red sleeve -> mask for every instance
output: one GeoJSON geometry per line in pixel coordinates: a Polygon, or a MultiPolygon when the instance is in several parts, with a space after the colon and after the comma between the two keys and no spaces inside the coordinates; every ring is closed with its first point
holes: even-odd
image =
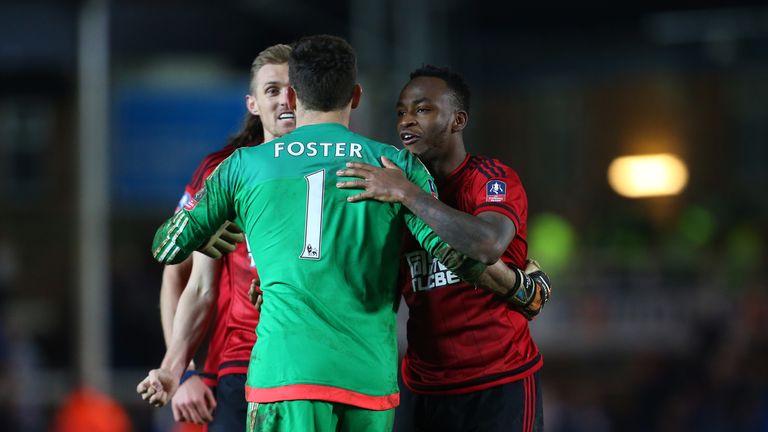
{"type": "Polygon", "coordinates": [[[206,156],[201,162],[195,170],[190,181],[185,187],[184,192],[177,205],[175,212],[177,212],[194,198],[195,194],[202,188],[204,180],[215,170],[218,165],[234,151],[234,147],[228,146],[220,150],[206,156]]]}
{"type": "Polygon", "coordinates": [[[483,159],[478,166],[478,171],[481,175],[476,176],[473,186],[474,194],[474,210],[473,215],[477,215],[483,212],[490,211],[501,213],[513,221],[517,231],[521,231],[527,217],[527,198],[519,177],[515,171],[494,159],[483,159]]]}

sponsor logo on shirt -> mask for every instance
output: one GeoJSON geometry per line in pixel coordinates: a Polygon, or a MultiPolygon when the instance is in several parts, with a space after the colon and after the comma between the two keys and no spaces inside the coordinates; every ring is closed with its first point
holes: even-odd
{"type": "Polygon", "coordinates": [[[205,187],[203,187],[190,199],[188,201],[183,207],[186,210],[191,211],[204,196],[206,195],[207,191],[205,187]]]}
{"type": "Polygon", "coordinates": [[[412,278],[411,284],[414,292],[427,291],[461,282],[461,279],[443,265],[435,258],[428,255],[426,251],[421,250],[408,253],[404,256],[409,266],[412,278]]]}
{"type": "Polygon", "coordinates": [[[505,182],[498,180],[492,180],[486,183],[486,202],[502,202],[506,200],[506,186],[505,182]]]}

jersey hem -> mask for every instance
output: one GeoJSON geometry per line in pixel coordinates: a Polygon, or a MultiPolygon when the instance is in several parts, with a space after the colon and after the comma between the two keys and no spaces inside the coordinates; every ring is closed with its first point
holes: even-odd
{"type": "Polygon", "coordinates": [[[201,379],[203,383],[207,386],[211,388],[214,388],[218,382],[218,377],[216,373],[208,372],[205,371],[198,373],[198,375],[201,379]]]}
{"type": "Polygon", "coordinates": [[[372,410],[389,410],[399,405],[399,392],[382,396],[374,396],[336,387],[310,384],[295,384],[272,388],[258,388],[246,386],[246,398],[247,402],[266,403],[293,400],[320,400],[345,404],[372,410]]]}
{"type": "Polygon", "coordinates": [[[426,386],[418,385],[414,386],[414,383],[410,382],[407,375],[407,358],[403,357],[401,375],[404,384],[414,393],[428,395],[455,395],[468,393],[483,390],[523,379],[539,371],[543,365],[543,358],[539,352],[530,362],[508,372],[513,374],[509,375],[502,373],[502,377],[484,382],[478,382],[488,377],[481,377],[468,382],[451,384],[438,384],[426,386]]]}
{"type": "Polygon", "coordinates": [[[231,366],[233,367],[228,367],[220,369],[218,373],[218,379],[220,380],[223,376],[227,375],[238,374],[247,374],[248,368],[247,366],[243,367],[244,366],[231,366]]]}

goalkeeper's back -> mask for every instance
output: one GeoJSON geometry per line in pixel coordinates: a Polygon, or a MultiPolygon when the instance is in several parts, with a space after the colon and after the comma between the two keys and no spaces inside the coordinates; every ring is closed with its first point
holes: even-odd
{"type": "MultiPolygon", "coordinates": [[[[264,293],[258,336],[249,367],[248,396],[253,402],[267,402],[286,392],[284,387],[300,383],[318,386],[351,390],[350,397],[339,402],[369,406],[360,401],[360,394],[375,396],[378,403],[393,404],[397,391],[395,366],[397,361],[394,304],[402,233],[406,225],[427,250],[433,251],[442,243],[429,228],[399,205],[368,201],[352,204],[345,199],[355,192],[336,188],[336,171],[344,168],[347,161],[353,160],[379,165],[383,155],[401,167],[411,181],[429,192],[431,178],[422,164],[409,153],[353,133],[340,123],[325,123],[301,127],[277,140],[255,147],[239,149],[206,180],[206,193],[193,209],[186,209],[189,219],[188,227],[198,227],[207,232],[224,218],[241,218],[255,266],[260,269],[261,287],[264,293]],[[290,368],[274,368],[279,364],[291,364],[290,368]]],[[[311,399],[327,397],[306,391],[306,386],[297,397],[311,399]]]]}
{"type": "Polygon", "coordinates": [[[336,188],[336,171],[344,168],[347,161],[354,160],[379,165],[382,154],[392,159],[411,177],[426,184],[429,177],[423,168],[414,170],[414,165],[420,166],[409,154],[353,133],[341,124],[328,123],[301,127],[290,134],[272,142],[236,152],[231,163],[239,166],[236,178],[229,180],[234,191],[235,210],[242,218],[253,258],[260,271],[267,302],[271,295],[280,295],[288,291],[336,303],[341,299],[335,291],[339,286],[351,291],[351,298],[363,300],[369,304],[348,304],[348,310],[369,309],[375,304],[393,301],[401,235],[405,225],[404,212],[400,206],[369,201],[353,204],[345,201],[353,192],[336,188]]]}

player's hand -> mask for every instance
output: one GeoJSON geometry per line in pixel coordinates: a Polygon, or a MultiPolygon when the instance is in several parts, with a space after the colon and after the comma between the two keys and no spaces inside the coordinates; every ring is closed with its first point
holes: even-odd
{"type": "Polygon", "coordinates": [[[551,295],[551,284],[549,278],[541,269],[538,263],[534,260],[529,259],[526,263],[526,267],[525,271],[515,267],[511,268],[516,274],[516,285],[508,290],[503,296],[514,308],[529,320],[534,319],[541,311],[544,305],[549,299],[551,295]]]}
{"type": "Polygon", "coordinates": [[[141,396],[143,400],[147,401],[151,405],[157,407],[162,407],[172,398],[179,385],[179,379],[173,375],[170,370],[160,368],[151,370],[146,378],[138,384],[137,391],[141,396]]]}
{"type": "Polygon", "coordinates": [[[251,283],[249,289],[249,298],[251,302],[255,307],[257,311],[260,311],[263,300],[262,293],[259,287],[261,281],[257,278],[254,278],[251,283]]]}
{"type": "Polygon", "coordinates": [[[245,239],[244,233],[240,227],[230,221],[226,221],[209,239],[198,251],[211,258],[216,259],[230,252],[234,251],[238,243],[242,243],[245,239]]]}
{"type": "Polygon", "coordinates": [[[356,177],[360,179],[337,182],[337,188],[344,189],[364,189],[365,191],[346,199],[350,202],[356,202],[369,199],[385,202],[403,202],[407,195],[421,190],[407,179],[403,171],[386,157],[381,157],[383,168],[360,162],[346,162],[346,169],[339,170],[336,174],[340,177],[356,177]]]}
{"type": "Polygon", "coordinates": [[[178,422],[190,422],[198,424],[204,424],[213,421],[213,412],[216,407],[216,402],[212,390],[205,384],[198,375],[191,376],[180,385],[176,393],[172,398],[172,408],[174,420],[178,422]]]}
{"type": "Polygon", "coordinates": [[[551,283],[549,278],[545,272],[541,269],[539,264],[536,260],[528,259],[526,263],[525,273],[532,279],[536,287],[535,295],[530,304],[526,309],[525,315],[529,320],[535,318],[541,311],[544,306],[549,300],[551,296],[551,283]]]}

